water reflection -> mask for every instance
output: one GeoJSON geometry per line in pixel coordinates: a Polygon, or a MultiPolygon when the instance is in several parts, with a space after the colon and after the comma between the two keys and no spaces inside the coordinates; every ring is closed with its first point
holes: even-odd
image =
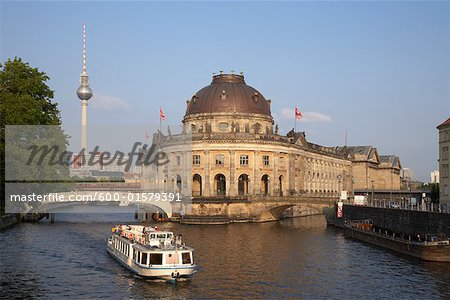
{"type": "Polygon", "coordinates": [[[437,299],[449,297],[450,264],[426,263],[392,253],[376,247],[344,238],[340,231],[334,228],[327,228],[323,216],[289,219],[276,222],[253,224],[233,224],[226,226],[185,226],[175,223],[165,223],[162,227],[184,235],[186,242],[195,248],[195,258],[200,270],[191,281],[177,283],[153,282],[136,276],[126,270],[108,255],[105,248],[111,225],[115,223],[134,223],[134,213],[101,215],[95,214],[77,215],[73,214],[57,215],[55,225],[45,221],[38,224],[22,224],[0,234],[0,262],[1,298],[21,297],[26,298],[58,298],[65,296],[80,298],[165,298],[169,299],[198,298],[293,298],[316,299],[369,298],[418,298],[437,299]]]}

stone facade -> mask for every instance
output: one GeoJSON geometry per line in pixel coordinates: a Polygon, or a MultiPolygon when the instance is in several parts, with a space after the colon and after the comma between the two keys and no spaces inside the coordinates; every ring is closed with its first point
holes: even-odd
{"type": "Polygon", "coordinates": [[[369,146],[353,146],[336,147],[335,149],[352,161],[352,168],[354,189],[363,190],[400,190],[400,174],[401,166],[400,159],[394,155],[379,155],[376,148],[369,146]]]}
{"type": "Polygon", "coordinates": [[[450,197],[449,193],[450,185],[450,173],[449,175],[450,156],[449,152],[450,146],[450,118],[444,122],[437,127],[439,131],[439,174],[440,196],[440,203],[450,205],[450,197]]]}
{"type": "Polygon", "coordinates": [[[174,167],[159,173],[159,182],[172,185],[177,191],[186,187],[191,191],[194,198],[193,215],[215,215],[226,214],[236,216],[242,214],[254,219],[254,211],[249,213],[246,205],[231,205],[229,201],[256,199],[260,201],[285,203],[281,207],[285,210],[294,199],[319,199],[332,203],[338,199],[341,191],[347,191],[350,196],[352,190],[360,188],[371,189],[372,180],[376,189],[399,189],[400,183],[399,177],[400,163],[398,157],[394,156],[379,157],[375,147],[324,147],[307,141],[305,133],[292,131],[285,135],[280,135],[270,112],[271,101],[266,99],[256,90],[246,85],[241,75],[223,74],[214,76],[211,85],[199,90],[187,103],[186,114],[183,119],[183,133],[190,135],[191,143],[189,151],[183,151],[171,148],[170,144],[183,135],[163,136],[160,132],[156,138],[168,154],[171,162],[178,162],[179,170],[174,167]],[[189,164],[190,173],[185,176],[180,176],[183,163],[189,164]]]}

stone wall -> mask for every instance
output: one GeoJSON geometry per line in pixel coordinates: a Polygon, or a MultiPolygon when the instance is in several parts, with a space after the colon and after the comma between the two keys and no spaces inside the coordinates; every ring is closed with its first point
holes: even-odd
{"type": "Polygon", "coordinates": [[[383,208],[365,207],[360,206],[344,205],[344,219],[356,220],[367,219],[372,219],[376,227],[387,229],[395,232],[413,236],[437,233],[444,233],[450,237],[450,214],[439,213],[407,210],[383,208]]]}

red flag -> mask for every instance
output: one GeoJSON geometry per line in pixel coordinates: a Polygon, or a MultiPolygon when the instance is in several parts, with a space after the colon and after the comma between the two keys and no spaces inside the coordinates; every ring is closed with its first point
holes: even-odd
{"type": "Polygon", "coordinates": [[[160,108],[160,120],[165,120],[166,117],[162,110],[161,106],[160,108]]]}
{"type": "Polygon", "coordinates": [[[302,118],[302,114],[298,109],[298,107],[296,107],[295,110],[295,117],[296,119],[300,119],[302,118]]]}

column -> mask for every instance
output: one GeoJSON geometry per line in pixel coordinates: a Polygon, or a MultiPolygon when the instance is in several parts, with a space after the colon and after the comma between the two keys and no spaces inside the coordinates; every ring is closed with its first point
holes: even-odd
{"type": "Polygon", "coordinates": [[[204,167],[205,172],[205,176],[204,181],[202,178],[202,194],[204,193],[205,196],[209,196],[213,195],[213,191],[211,190],[211,186],[214,187],[214,182],[212,185],[211,183],[210,172],[210,168],[209,155],[210,151],[208,150],[204,150],[204,160],[205,160],[204,164],[205,168],[204,167]]]}

